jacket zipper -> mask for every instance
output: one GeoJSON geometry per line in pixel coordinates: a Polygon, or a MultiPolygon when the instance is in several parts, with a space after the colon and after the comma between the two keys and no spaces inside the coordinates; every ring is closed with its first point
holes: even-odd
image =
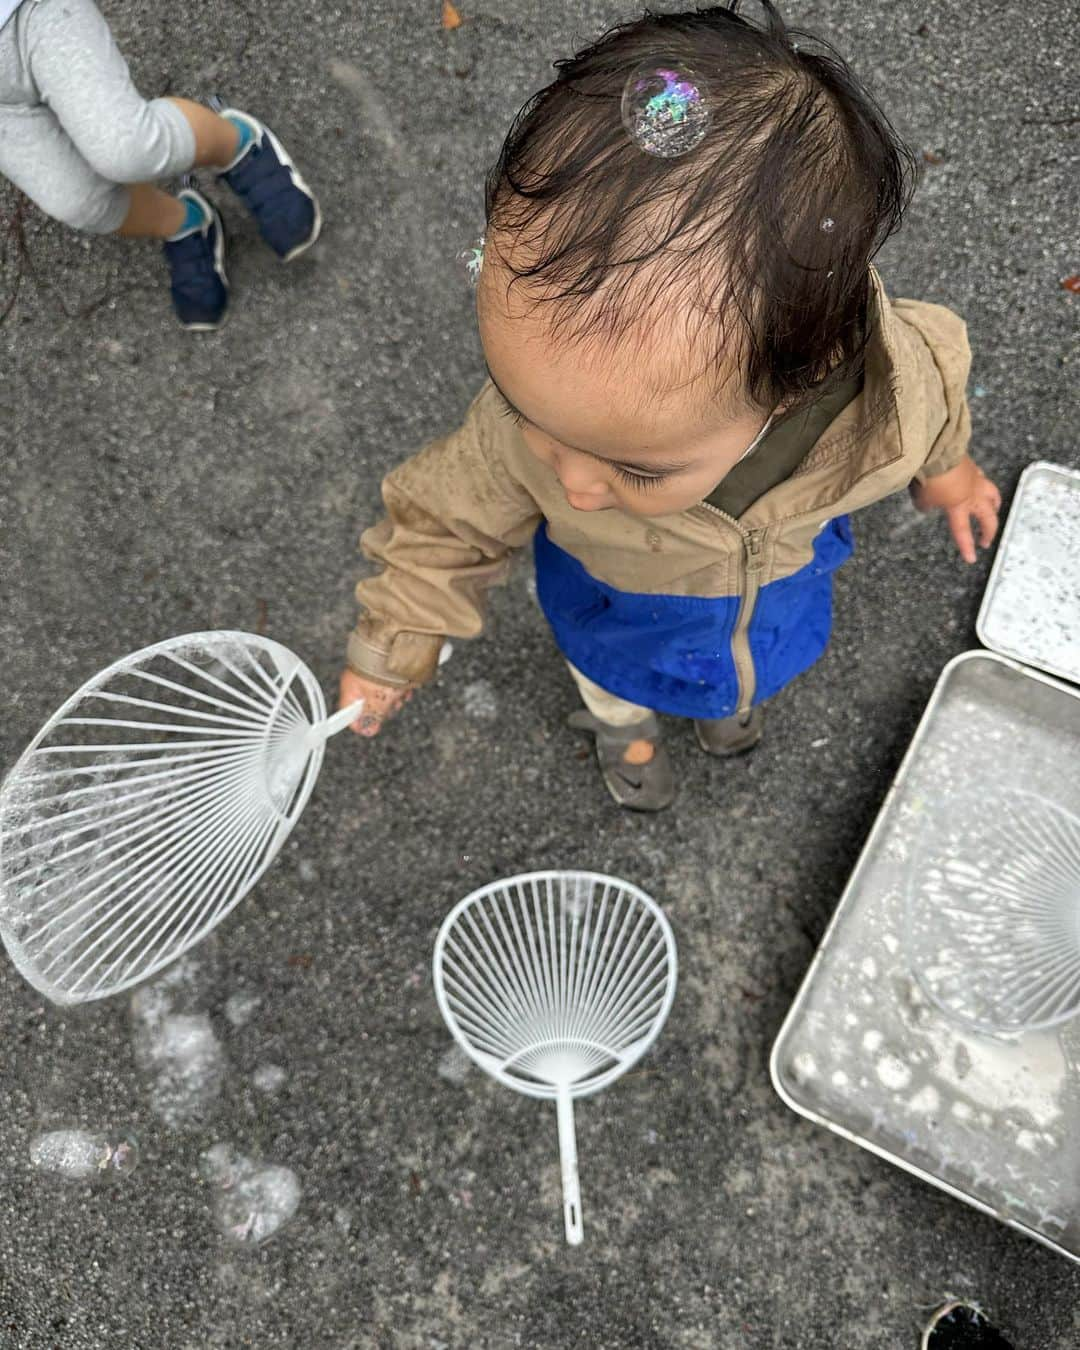
{"type": "Polygon", "coordinates": [[[750,712],[756,687],[756,676],[749,639],[749,632],[759,593],[764,562],[764,543],[767,530],[763,528],[744,530],[735,519],[708,503],[702,502],[704,508],[723,519],[738,532],[742,543],[742,579],[740,589],[740,607],[730,646],[738,687],[737,716],[744,717],[750,712]]]}

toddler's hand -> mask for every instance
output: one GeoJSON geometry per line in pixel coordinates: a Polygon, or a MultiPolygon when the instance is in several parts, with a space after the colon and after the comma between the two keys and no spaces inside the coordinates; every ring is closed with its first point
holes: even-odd
{"type": "Polygon", "coordinates": [[[910,490],[915,505],[921,511],[944,509],[954,541],[963,560],[970,564],[976,562],[976,550],[971,523],[972,517],[978,522],[980,547],[989,547],[997,533],[1001,495],[997,487],[967,455],[954,469],[921,483],[913,483],[910,490]]]}
{"type": "Polygon", "coordinates": [[[414,691],[412,687],[392,687],[362,678],[350,669],[346,669],[341,676],[340,687],[339,710],[361,699],[365,700],[365,705],[357,719],[350,724],[350,730],[362,736],[373,737],[381,730],[383,722],[394,716],[411,697],[414,691]]]}

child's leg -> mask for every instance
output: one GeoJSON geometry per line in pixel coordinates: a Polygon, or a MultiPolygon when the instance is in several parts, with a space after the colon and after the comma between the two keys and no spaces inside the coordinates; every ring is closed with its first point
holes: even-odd
{"type": "MultiPolygon", "coordinates": [[[[568,667],[586,707],[598,721],[621,729],[638,725],[651,717],[651,710],[622,699],[603,689],[567,661],[568,667]]],[[[629,764],[646,764],[653,756],[656,747],[650,740],[640,739],[628,743],[624,756],[629,764]]]]}
{"type": "Polygon", "coordinates": [[[148,183],[128,187],[128,210],[118,232],[124,237],[167,239],[178,233],[186,223],[187,215],[186,203],[148,183]]]}
{"type": "Polygon", "coordinates": [[[129,189],[105,180],[90,167],[67,136],[49,108],[40,106],[0,106],[0,172],[50,216],[78,230],[100,234],[112,233],[121,227],[130,209],[129,189]]]}
{"type": "Polygon", "coordinates": [[[0,31],[0,172],[37,204],[45,213],[77,229],[95,233],[111,233],[120,227],[130,206],[127,189],[103,178],[87,162],[64,131],[52,109],[43,103],[28,68],[27,53],[28,23],[35,6],[28,2],[0,31]]]}
{"type": "Polygon", "coordinates": [[[173,104],[180,110],[189,124],[195,137],[194,166],[210,166],[222,169],[227,168],[235,158],[239,149],[242,135],[240,127],[233,121],[221,116],[201,104],[183,98],[171,98],[163,101],[173,104]]]}
{"type": "Polygon", "coordinates": [[[153,180],[173,177],[199,163],[226,167],[236,155],[241,136],[239,127],[198,104],[178,99],[144,100],[132,82],[128,67],[93,0],[37,0],[27,8],[21,41],[26,67],[41,102],[47,103],[82,156],[101,178],[112,183],[136,185],[120,227],[123,234],[166,238],[182,227],[186,210],[175,198],[149,185],[153,180]]]}
{"type": "Polygon", "coordinates": [[[640,811],[659,811],[670,805],[675,795],[674,779],[670,761],[660,741],[658,718],[648,709],[608,693],[568,662],[569,667],[586,707],[569,718],[569,725],[594,735],[598,762],[604,783],[613,799],[621,806],[640,811]]]}

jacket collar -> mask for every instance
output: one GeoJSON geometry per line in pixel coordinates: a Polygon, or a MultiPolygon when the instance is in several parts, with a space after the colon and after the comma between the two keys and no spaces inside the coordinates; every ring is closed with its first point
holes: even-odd
{"type": "Polygon", "coordinates": [[[743,518],[756,526],[837,505],[859,482],[878,472],[892,469],[904,455],[899,407],[902,396],[900,376],[901,361],[895,317],[877,270],[871,265],[867,317],[869,336],[866,352],[863,389],[835,417],[789,479],[775,487],[749,507],[743,518]]]}

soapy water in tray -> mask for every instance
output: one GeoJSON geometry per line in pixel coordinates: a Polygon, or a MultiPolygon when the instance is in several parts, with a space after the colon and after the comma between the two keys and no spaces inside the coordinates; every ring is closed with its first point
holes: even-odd
{"type": "Polygon", "coordinates": [[[985,642],[1002,653],[1070,679],[1080,682],[1080,477],[1049,469],[1035,468],[1025,475],[1012,512],[1007,543],[992,576],[980,628],[985,642]]]}
{"type": "Polygon", "coordinates": [[[816,1114],[1080,1255],[1080,1021],[1024,1035],[987,1035],[954,1022],[930,1002],[913,975],[903,937],[908,873],[933,822],[940,822],[952,802],[969,803],[982,784],[990,804],[1006,785],[1042,795],[1080,815],[1080,780],[1065,767],[1080,762],[1080,703],[1057,694],[1069,717],[1042,700],[1054,691],[1033,690],[1030,712],[1017,700],[1013,686],[1036,683],[993,661],[994,672],[957,667],[955,688],[942,699],[861,873],[858,895],[850,898],[777,1054],[780,1075],[795,1099],[816,1114]]]}

